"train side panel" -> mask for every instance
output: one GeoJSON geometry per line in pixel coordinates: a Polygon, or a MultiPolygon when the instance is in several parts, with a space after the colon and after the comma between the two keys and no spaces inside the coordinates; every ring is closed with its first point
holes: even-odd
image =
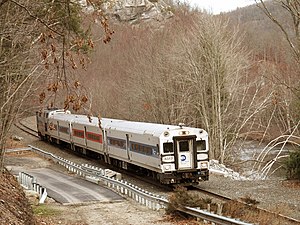
{"type": "Polygon", "coordinates": [[[60,140],[61,140],[67,143],[71,143],[71,132],[72,134],[71,125],[71,121],[65,120],[67,121],[62,120],[58,120],[57,118],[58,133],[60,140]]]}
{"type": "Polygon", "coordinates": [[[54,140],[59,140],[58,125],[58,121],[56,119],[50,118],[47,121],[47,130],[46,134],[48,138],[49,137],[51,141],[54,140]]]}
{"type": "Polygon", "coordinates": [[[74,146],[74,148],[80,147],[81,148],[86,148],[85,128],[83,124],[73,122],[71,125],[72,129],[72,142],[74,146]]]}
{"type": "Polygon", "coordinates": [[[110,157],[127,162],[129,162],[131,156],[129,151],[128,150],[128,143],[126,139],[126,134],[123,133],[125,132],[115,130],[107,129],[106,129],[107,153],[109,156],[110,157]]]}
{"type": "Polygon", "coordinates": [[[88,149],[101,154],[104,154],[103,147],[103,139],[102,130],[97,126],[90,124],[92,125],[85,125],[85,136],[87,148],[88,149]]]}
{"type": "Polygon", "coordinates": [[[129,135],[130,149],[130,156],[131,156],[130,160],[135,164],[144,168],[157,172],[161,172],[160,164],[159,151],[158,147],[159,145],[159,139],[156,137],[151,136],[153,135],[143,134],[135,134],[133,133],[129,135]]]}

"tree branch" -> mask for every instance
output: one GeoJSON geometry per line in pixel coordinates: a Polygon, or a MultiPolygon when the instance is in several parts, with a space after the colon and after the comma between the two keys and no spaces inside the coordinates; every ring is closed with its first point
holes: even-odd
{"type": "Polygon", "coordinates": [[[13,2],[13,3],[22,8],[27,12],[30,17],[34,18],[50,30],[57,34],[61,36],[65,36],[63,34],[54,29],[50,26],[44,21],[40,18],[35,15],[32,14],[27,8],[27,7],[19,3],[14,0],[5,0],[8,1],[13,2]]]}

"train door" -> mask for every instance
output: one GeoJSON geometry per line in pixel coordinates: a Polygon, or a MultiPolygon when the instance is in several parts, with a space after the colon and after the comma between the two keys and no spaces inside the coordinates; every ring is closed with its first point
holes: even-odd
{"type": "Polygon", "coordinates": [[[84,134],[85,139],[84,144],[86,148],[87,145],[87,131],[86,126],[84,126],[84,130],[85,136],[84,134]]]}
{"type": "Polygon", "coordinates": [[[107,154],[108,153],[108,149],[107,136],[107,131],[103,129],[102,131],[103,137],[103,150],[104,154],[107,154]]]}
{"type": "Polygon", "coordinates": [[[185,169],[191,169],[195,168],[195,164],[196,164],[195,160],[196,154],[196,147],[195,145],[196,137],[193,136],[193,137],[178,138],[174,137],[174,143],[176,162],[176,166],[178,170],[185,169]]]}
{"type": "MultiPolygon", "coordinates": [[[[57,136],[60,138],[61,138],[61,134],[60,134],[60,124],[59,121],[57,121],[57,136]]],[[[52,124],[50,123],[50,125],[52,124]]],[[[51,131],[51,129],[49,129],[51,131]]],[[[53,125],[51,127],[53,126],[53,125]]],[[[53,123],[52,123],[53,124],[53,123]]],[[[52,130],[53,130],[53,129],[52,130]]]]}
{"type": "Polygon", "coordinates": [[[44,116],[44,121],[43,121],[45,125],[45,128],[44,129],[46,134],[48,131],[48,113],[45,113],[44,116]]]}
{"type": "Polygon", "coordinates": [[[129,161],[131,157],[130,156],[130,147],[129,136],[130,135],[126,134],[126,148],[128,159],[129,161]]]}
{"type": "Polygon", "coordinates": [[[104,157],[104,161],[109,164],[111,164],[111,161],[109,155],[109,148],[107,134],[107,130],[103,129],[103,145],[104,157]]]}

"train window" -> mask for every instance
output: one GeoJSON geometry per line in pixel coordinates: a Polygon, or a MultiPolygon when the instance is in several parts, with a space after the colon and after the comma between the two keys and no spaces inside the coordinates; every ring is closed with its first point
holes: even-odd
{"type": "Polygon", "coordinates": [[[77,137],[84,138],[84,131],[79,130],[75,130],[74,128],[73,133],[73,135],[77,137]]]}
{"type": "Polygon", "coordinates": [[[87,133],[87,139],[88,139],[92,141],[101,142],[101,135],[96,134],[92,133],[87,133]]]}
{"type": "Polygon", "coordinates": [[[206,144],[205,140],[201,140],[196,142],[197,144],[197,151],[207,150],[206,149],[206,144]]]}
{"type": "Polygon", "coordinates": [[[153,147],[152,150],[152,155],[154,156],[158,156],[158,144],[157,147],[153,147]]]}
{"type": "Polygon", "coordinates": [[[63,133],[69,134],[69,128],[67,127],[59,126],[59,131],[63,133]]]}
{"type": "MultiPolygon", "coordinates": [[[[108,141],[109,145],[124,149],[126,149],[126,142],[125,140],[121,140],[112,138],[108,138],[108,141]]],[[[100,138],[99,136],[98,139],[100,138]]]]}
{"type": "Polygon", "coordinates": [[[174,152],[173,151],[173,143],[164,143],[163,146],[164,153],[174,152]]]}
{"type": "Polygon", "coordinates": [[[145,147],[145,151],[146,155],[152,155],[152,149],[149,147],[145,147]]]}
{"type": "Polygon", "coordinates": [[[138,152],[139,150],[139,145],[137,144],[133,144],[133,151],[134,151],[138,152]]]}
{"type": "Polygon", "coordinates": [[[144,146],[141,145],[140,148],[140,152],[143,153],[144,153],[144,146]]]}
{"type": "Polygon", "coordinates": [[[180,152],[189,151],[189,142],[187,141],[179,141],[179,147],[180,149],[179,150],[180,152]]]}
{"type": "Polygon", "coordinates": [[[137,153],[151,156],[152,155],[157,156],[158,154],[157,148],[152,146],[148,146],[137,143],[131,143],[131,151],[137,152],[137,153]]]}

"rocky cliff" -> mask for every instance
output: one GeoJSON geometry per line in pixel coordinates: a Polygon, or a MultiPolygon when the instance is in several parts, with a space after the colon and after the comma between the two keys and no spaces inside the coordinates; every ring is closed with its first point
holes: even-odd
{"type": "Polygon", "coordinates": [[[113,18],[117,19],[120,22],[128,22],[132,24],[143,22],[161,22],[173,16],[173,14],[169,5],[164,2],[166,1],[160,0],[109,0],[104,6],[105,12],[113,18]]]}
{"type": "MultiPolygon", "coordinates": [[[[165,2],[169,0],[108,0],[102,5],[104,13],[110,17],[111,19],[115,19],[119,22],[126,22],[132,24],[138,24],[144,22],[162,22],[169,18],[173,16],[170,5],[165,2]]],[[[83,9],[87,13],[93,12],[93,8],[89,3],[88,5],[86,0],[77,0],[82,5],[83,9]]]]}

